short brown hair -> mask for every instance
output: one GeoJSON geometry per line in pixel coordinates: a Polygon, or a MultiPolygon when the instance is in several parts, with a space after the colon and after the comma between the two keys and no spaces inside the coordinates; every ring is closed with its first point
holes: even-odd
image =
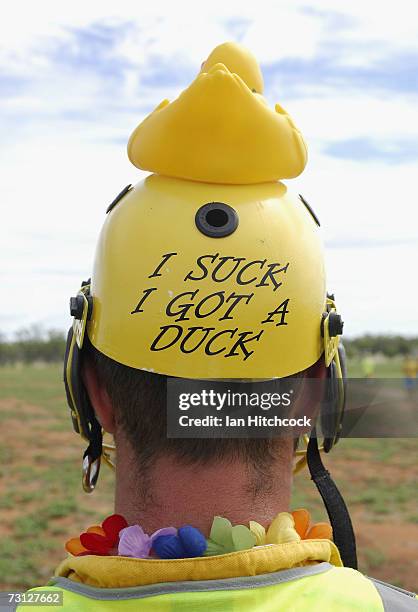
{"type": "Polygon", "coordinates": [[[270,468],[273,462],[282,455],[283,441],[277,438],[257,439],[218,438],[214,439],[189,439],[167,438],[166,431],[167,426],[166,411],[167,376],[129,367],[113,360],[100,352],[87,340],[84,353],[94,366],[100,381],[106,389],[116,411],[116,419],[134,450],[140,470],[144,472],[159,456],[170,454],[178,461],[185,464],[204,465],[216,461],[231,461],[240,459],[246,462],[249,468],[255,471],[256,479],[264,489],[270,475],[270,468]]]}

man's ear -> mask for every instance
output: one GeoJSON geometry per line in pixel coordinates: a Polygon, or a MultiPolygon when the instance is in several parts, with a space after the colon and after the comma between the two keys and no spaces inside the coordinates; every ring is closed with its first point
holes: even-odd
{"type": "Polygon", "coordinates": [[[87,361],[82,368],[82,378],[95,413],[97,419],[106,432],[113,434],[115,433],[116,423],[113,406],[111,400],[107,391],[100,381],[96,370],[92,364],[87,361]]]}

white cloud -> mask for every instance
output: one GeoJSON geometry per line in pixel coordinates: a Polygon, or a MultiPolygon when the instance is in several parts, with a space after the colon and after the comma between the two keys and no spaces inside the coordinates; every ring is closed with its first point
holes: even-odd
{"type": "Polygon", "coordinates": [[[418,95],[407,97],[396,94],[382,98],[361,91],[347,95],[345,91],[339,92],[334,90],[329,96],[317,97],[306,96],[299,100],[292,99],[287,105],[292,115],[309,142],[353,139],[358,137],[383,139],[390,140],[402,138],[418,139],[418,95]]]}
{"type": "MultiPolygon", "coordinates": [[[[326,0],[316,3],[316,11],[303,11],[305,2],[212,3],[191,5],[185,2],[141,4],[130,2],[58,3],[46,0],[39,3],[13,2],[0,22],[0,65],[6,74],[26,81],[0,103],[0,118],[4,123],[0,157],[2,169],[0,181],[3,226],[1,284],[5,294],[14,298],[2,303],[0,328],[8,331],[37,320],[63,327],[68,321],[68,298],[91,271],[95,242],[108,204],[127,183],[138,181],[142,174],[128,162],[124,143],[145,112],[166,97],[172,98],[180,92],[177,85],[142,84],[159,62],[176,72],[178,66],[191,66],[196,72],[212,46],[232,37],[232,20],[241,20],[242,39],[266,66],[284,58],[313,59],[326,42],[330,54],[344,42],[351,52],[339,59],[342,63],[363,66],[417,48],[416,23],[410,16],[411,3],[401,2],[395,12],[373,2],[352,3],[337,7],[350,21],[335,17],[336,3],[326,0]],[[132,63],[122,67],[120,82],[94,68],[65,64],[56,54],[56,44],[79,45],[69,28],[86,28],[97,22],[113,24],[133,22],[134,28],[124,28],[108,56],[132,63]]],[[[417,250],[412,243],[416,236],[415,171],[411,163],[384,164],[364,159],[345,161],[324,155],[326,143],[368,138],[387,148],[393,140],[418,138],[417,99],[411,94],[381,94],[330,84],[308,84],[298,97],[286,95],[286,73],[279,84],[273,82],[267,98],[284,104],[300,126],[310,146],[310,160],[305,173],[288,187],[305,195],[321,219],[327,244],[352,246],[327,249],[330,287],[335,290],[347,323],[347,332],[378,331],[417,332],[412,313],[401,319],[392,299],[408,287],[408,301],[417,304],[417,290],[411,281],[417,250]],[[376,243],[376,247],[354,247],[355,242],[376,243]]]]}

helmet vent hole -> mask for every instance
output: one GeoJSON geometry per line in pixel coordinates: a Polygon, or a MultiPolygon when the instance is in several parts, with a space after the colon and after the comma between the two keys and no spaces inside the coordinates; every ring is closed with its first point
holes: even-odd
{"type": "Polygon", "coordinates": [[[228,214],[224,210],[217,208],[218,209],[214,209],[210,210],[206,213],[206,220],[209,225],[213,227],[222,227],[226,225],[228,221],[228,214]]]}
{"type": "Polygon", "coordinates": [[[238,213],[230,206],[221,202],[211,202],[200,207],[196,213],[195,222],[198,229],[204,234],[211,237],[222,237],[227,236],[234,232],[238,225],[238,213]]]}

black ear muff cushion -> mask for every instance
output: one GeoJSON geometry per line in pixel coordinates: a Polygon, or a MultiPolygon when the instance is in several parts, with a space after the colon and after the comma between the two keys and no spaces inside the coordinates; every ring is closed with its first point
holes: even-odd
{"type": "Polygon", "coordinates": [[[324,397],[321,404],[321,427],[324,437],[324,451],[329,452],[334,444],[338,441],[341,433],[341,425],[344,413],[346,394],[347,365],[345,349],[341,341],[338,348],[338,354],[340,362],[343,384],[342,392],[337,375],[337,369],[334,360],[328,368],[328,377],[324,397]],[[341,392],[343,393],[343,398],[340,397],[341,392]]]}
{"type": "Polygon", "coordinates": [[[345,383],[346,382],[347,376],[347,360],[345,348],[343,342],[340,340],[338,348],[339,358],[342,372],[342,376],[345,383]]]}
{"type": "Polygon", "coordinates": [[[338,412],[338,394],[339,390],[338,385],[336,369],[336,365],[333,361],[329,367],[327,373],[327,377],[324,395],[321,404],[321,412],[320,419],[322,432],[324,436],[324,451],[327,452],[332,448],[337,430],[339,417],[338,412]]]}
{"type": "Polygon", "coordinates": [[[71,356],[70,350],[73,339],[73,329],[70,328],[67,338],[67,342],[64,361],[64,382],[68,404],[71,410],[78,413],[82,430],[81,432],[79,430],[78,424],[76,419],[72,417],[73,425],[76,432],[81,433],[85,436],[90,439],[91,430],[92,424],[96,419],[90,400],[82,380],[81,372],[82,358],[82,352],[75,342],[73,348],[71,356]],[[71,363],[70,380],[68,380],[67,373],[67,363],[71,357],[71,363]],[[72,392],[71,396],[70,388],[72,392]]]}
{"type": "Polygon", "coordinates": [[[70,409],[70,413],[74,430],[78,433],[80,433],[78,422],[73,413],[76,412],[76,407],[73,401],[72,394],[71,396],[70,387],[72,390],[72,381],[68,379],[67,375],[67,371],[68,363],[70,355],[70,351],[74,333],[72,326],[68,332],[64,360],[64,366],[63,377],[65,389],[66,393],[67,403],[70,409]]]}
{"type": "MultiPolygon", "coordinates": [[[[342,342],[340,341],[338,349],[340,363],[343,381],[343,400],[341,406],[340,424],[344,423],[343,422],[347,393],[347,360],[345,348],[342,342]]],[[[335,441],[336,443],[339,439],[342,431],[342,427],[339,427],[336,437],[335,441]]]]}

